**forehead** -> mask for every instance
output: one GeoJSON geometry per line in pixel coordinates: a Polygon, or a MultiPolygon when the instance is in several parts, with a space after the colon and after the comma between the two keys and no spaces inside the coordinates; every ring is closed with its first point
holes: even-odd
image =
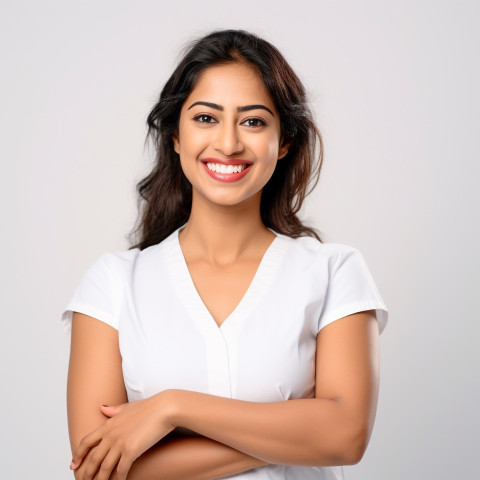
{"type": "Polygon", "coordinates": [[[227,106],[232,105],[238,106],[250,104],[261,103],[273,109],[274,104],[260,77],[253,67],[245,63],[237,62],[208,67],[200,75],[195,86],[188,97],[185,103],[187,107],[193,102],[201,100],[212,102],[227,106]]]}

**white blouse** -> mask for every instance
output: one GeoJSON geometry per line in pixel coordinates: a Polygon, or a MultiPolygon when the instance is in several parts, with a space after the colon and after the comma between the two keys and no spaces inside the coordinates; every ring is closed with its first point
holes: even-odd
{"type": "MultiPolygon", "coordinates": [[[[108,324],[118,330],[124,380],[129,401],[146,398],[166,389],[184,389],[255,402],[271,402],[314,397],[316,336],[323,327],[340,318],[360,311],[375,310],[380,331],[384,329],[389,313],[362,256],[355,248],[341,244],[323,244],[311,237],[291,238],[278,233],[266,252],[246,293],[236,308],[219,327],[203,303],[195,288],[182,252],[178,237],[179,228],[161,243],[142,250],[136,249],[104,254],[88,269],[61,317],[69,335],[73,311],[84,313],[108,324]]],[[[228,478],[264,480],[269,479],[335,480],[343,478],[342,467],[313,467],[268,465],[228,478]]]]}

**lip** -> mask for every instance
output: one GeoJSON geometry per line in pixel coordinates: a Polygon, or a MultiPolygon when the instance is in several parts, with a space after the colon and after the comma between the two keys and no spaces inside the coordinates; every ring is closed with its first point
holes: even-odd
{"type": "Polygon", "coordinates": [[[206,158],[201,160],[204,164],[209,163],[215,163],[229,165],[241,165],[246,164],[250,165],[254,162],[248,160],[240,159],[230,159],[228,160],[219,158],[209,157],[211,158],[206,158]]]}
{"type": "Polygon", "coordinates": [[[250,166],[253,162],[244,160],[236,159],[232,159],[227,161],[220,159],[209,158],[207,159],[203,159],[202,162],[204,168],[210,177],[218,181],[223,182],[229,183],[237,181],[244,177],[250,170],[250,166]],[[228,165],[241,165],[245,164],[250,165],[240,172],[232,173],[220,173],[212,171],[208,168],[207,163],[218,163],[228,165]]]}

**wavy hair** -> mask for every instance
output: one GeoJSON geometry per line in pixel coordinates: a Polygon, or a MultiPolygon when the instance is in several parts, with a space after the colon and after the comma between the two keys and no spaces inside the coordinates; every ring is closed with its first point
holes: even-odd
{"type": "Polygon", "coordinates": [[[157,102],[147,117],[148,132],[146,140],[152,140],[156,151],[156,159],[152,171],[137,184],[139,199],[139,215],[136,226],[129,236],[134,239],[132,248],[144,249],[160,242],[188,221],[191,209],[192,187],[182,171],[178,154],[174,151],[173,138],[178,128],[181,108],[204,70],[215,65],[236,62],[246,63],[254,68],[270,95],[280,116],[281,135],[290,145],[287,155],[278,161],[274,173],[263,189],[261,197],[261,217],[265,226],[290,237],[311,236],[323,241],[316,230],[303,224],[297,215],[307,194],[314,188],[318,181],[323,160],[323,144],[321,135],[312,118],[306,99],[305,89],[297,76],[277,48],[257,36],[242,30],[221,30],[209,34],[192,42],[175,70],[166,83],[157,102]]]}

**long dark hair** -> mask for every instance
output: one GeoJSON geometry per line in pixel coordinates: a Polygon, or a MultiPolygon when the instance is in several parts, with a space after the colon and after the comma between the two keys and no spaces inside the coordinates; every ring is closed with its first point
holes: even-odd
{"type": "Polygon", "coordinates": [[[201,72],[214,65],[240,61],[251,65],[259,75],[272,98],[280,117],[281,133],[285,141],[290,142],[288,154],[278,162],[274,173],[263,189],[261,199],[261,217],[265,226],[289,237],[312,236],[322,241],[319,235],[314,229],[303,224],[297,215],[306,196],[317,184],[323,160],[323,142],[306,102],[305,90],[300,80],[278,50],[268,42],[250,33],[240,30],[220,30],[205,36],[191,43],[186,53],[162,90],[159,100],[150,113],[147,120],[148,129],[147,138],[152,140],[156,149],[156,160],[153,170],[136,185],[139,196],[139,217],[137,225],[130,236],[138,239],[131,248],[143,249],[160,242],[188,221],[191,209],[192,188],[182,171],[178,154],[174,151],[173,136],[177,131],[181,109],[186,99],[195,86],[201,72]]]}

